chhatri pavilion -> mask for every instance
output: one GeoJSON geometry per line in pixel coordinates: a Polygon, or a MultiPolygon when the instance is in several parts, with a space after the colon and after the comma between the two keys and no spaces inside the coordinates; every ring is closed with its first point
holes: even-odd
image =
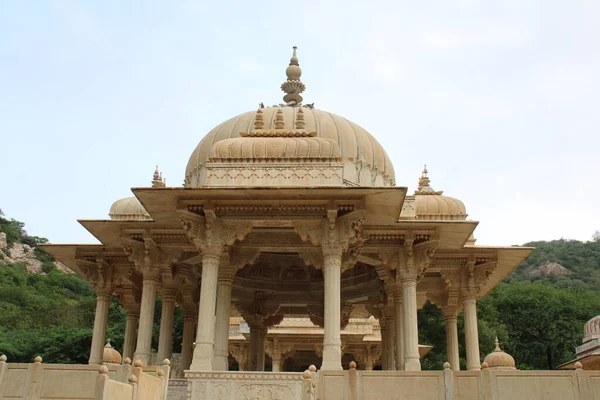
{"type": "MultiPolygon", "coordinates": [[[[282,104],[252,110],[221,123],[202,138],[188,160],[183,187],[167,187],[157,169],[151,187],[132,188],[134,196],[116,201],[109,210],[109,219],[79,221],[101,243],[96,245],[44,245],[44,249],[92,284],[98,293],[89,364],[102,364],[110,300],[114,295],[128,312],[122,358],[151,364],[152,327],[157,295],[162,298],[157,360],[172,358],[174,311],[179,306],[184,316],[181,368],[189,380],[188,395],[192,399],[217,398],[218,390],[249,391],[247,382],[234,388],[214,381],[220,372],[239,368],[254,385],[252,371],[273,370],[258,376],[266,380],[278,371],[286,379],[282,371],[301,372],[313,363],[320,371],[319,386],[328,381],[331,389],[342,384],[349,361],[356,361],[358,370],[382,369],[421,377],[421,357],[429,348],[418,344],[417,312],[428,300],[440,308],[444,315],[447,341],[447,371],[460,371],[457,317],[461,309],[464,314],[467,370],[477,373],[481,368],[476,302],[504,279],[532,252],[531,248],[477,246],[473,233],[479,222],[468,220],[464,203],[433,188],[425,167],[413,194],[397,184],[393,166],[385,150],[369,132],[349,120],[303,103],[301,73],[295,47],[281,89],[284,93],[282,104]]],[[[295,398],[269,388],[271,399],[295,398]]]]}

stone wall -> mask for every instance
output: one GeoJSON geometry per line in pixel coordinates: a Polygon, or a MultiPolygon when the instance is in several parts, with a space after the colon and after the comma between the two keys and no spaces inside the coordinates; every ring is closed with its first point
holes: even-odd
{"type": "Polygon", "coordinates": [[[133,367],[126,363],[122,365],[116,364],[97,365],[79,364],[42,364],[41,357],[36,357],[35,362],[30,364],[22,363],[7,363],[6,358],[3,354],[0,358],[0,400],[34,400],[67,399],[92,400],[165,400],[167,396],[167,383],[170,371],[168,363],[158,366],[144,367],[138,361],[133,367]]]}
{"type": "Polygon", "coordinates": [[[421,371],[417,372],[403,371],[359,371],[355,370],[345,371],[319,371],[317,390],[317,399],[336,400],[477,400],[485,399],[506,400],[600,400],[600,371],[585,371],[580,369],[572,371],[530,371],[485,369],[481,371],[453,371],[449,369],[442,371],[421,371]]]}
{"type": "MultiPolygon", "coordinates": [[[[453,371],[448,368],[443,371],[359,371],[355,369],[335,371],[317,371],[312,367],[303,374],[255,372],[185,372],[188,379],[187,394],[190,400],[238,400],[245,399],[310,400],[530,400],[600,400],[600,371],[589,371],[580,369],[567,371],[528,371],[492,369],[484,369],[480,371],[453,371]]],[[[179,388],[170,399],[175,400],[183,399],[183,381],[178,381],[179,388]]]]}

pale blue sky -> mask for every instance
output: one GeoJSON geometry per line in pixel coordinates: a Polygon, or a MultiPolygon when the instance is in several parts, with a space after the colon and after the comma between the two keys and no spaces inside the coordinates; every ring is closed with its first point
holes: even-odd
{"type": "Polygon", "coordinates": [[[428,164],[433,187],[465,202],[471,219],[481,221],[476,233],[478,244],[507,245],[561,237],[588,240],[600,224],[600,163],[598,159],[600,115],[600,1],[588,1],[303,1],[220,2],[186,1],[0,1],[0,155],[3,167],[0,206],[8,216],[27,222],[28,233],[48,237],[53,243],[96,241],[76,222],[76,218],[106,218],[112,201],[130,195],[129,187],[149,186],[155,164],[160,165],[169,186],[181,186],[188,157],[206,132],[226,119],[256,107],[257,103],[278,104],[283,96],[279,89],[293,45],[297,45],[306,89],[305,101],[354,121],[369,131],[384,145],[395,167],[397,184],[414,190],[424,162],[428,164]]]}

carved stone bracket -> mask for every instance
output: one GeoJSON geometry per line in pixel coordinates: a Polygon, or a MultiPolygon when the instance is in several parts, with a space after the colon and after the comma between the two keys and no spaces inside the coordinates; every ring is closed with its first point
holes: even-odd
{"type": "Polygon", "coordinates": [[[438,247],[438,240],[429,240],[414,245],[417,236],[410,231],[405,238],[404,246],[399,253],[399,260],[396,278],[397,281],[409,279],[420,281],[423,277],[428,267],[432,264],[433,256],[438,247]]]}
{"type": "Polygon", "coordinates": [[[154,276],[157,278],[165,269],[169,274],[171,266],[179,260],[183,253],[181,249],[172,249],[174,248],[163,249],[159,247],[148,232],[142,234],[142,240],[135,239],[125,234],[121,234],[121,242],[125,253],[130,261],[134,264],[137,271],[145,276],[154,276]]]}
{"type": "Polygon", "coordinates": [[[365,370],[372,370],[381,356],[381,347],[374,345],[366,345],[366,348],[357,348],[352,351],[352,353],[358,362],[359,368],[365,370]]]}
{"type": "Polygon", "coordinates": [[[248,354],[248,344],[244,343],[240,343],[238,344],[233,344],[229,346],[229,352],[233,358],[237,361],[240,366],[240,370],[244,370],[247,368],[248,354]]]}
{"type": "Polygon", "coordinates": [[[129,315],[130,314],[139,315],[140,309],[141,295],[141,291],[136,290],[133,286],[129,285],[122,289],[118,297],[120,302],[123,306],[129,315]]]}
{"type": "Polygon", "coordinates": [[[236,271],[243,268],[245,266],[254,264],[260,255],[260,248],[239,248],[235,246],[230,246],[228,253],[228,263],[236,271]]]}
{"type": "Polygon", "coordinates": [[[323,255],[321,249],[314,247],[316,248],[312,248],[304,249],[298,252],[300,256],[304,261],[307,266],[312,266],[319,270],[323,270],[323,255]]]}
{"type": "Polygon", "coordinates": [[[275,304],[267,302],[268,299],[264,292],[260,291],[256,291],[254,294],[254,299],[250,301],[241,301],[234,304],[244,319],[248,324],[263,327],[267,327],[275,325],[279,323],[283,320],[283,315],[277,314],[279,310],[279,306],[275,304]]]}
{"type": "Polygon", "coordinates": [[[201,216],[186,210],[179,210],[181,223],[186,234],[200,252],[204,254],[212,254],[216,256],[220,256],[224,246],[230,246],[237,240],[243,240],[252,229],[252,225],[250,221],[243,221],[225,220],[219,219],[209,206],[203,208],[205,215],[201,216]]]}
{"type": "Polygon", "coordinates": [[[466,261],[466,269],[463,269],[462,280],[462,294],[464,298],[472,297],[476,297],[495,271],[497,267],[497,261],[494,259],[478,259],[472,256],[466,261]]]}

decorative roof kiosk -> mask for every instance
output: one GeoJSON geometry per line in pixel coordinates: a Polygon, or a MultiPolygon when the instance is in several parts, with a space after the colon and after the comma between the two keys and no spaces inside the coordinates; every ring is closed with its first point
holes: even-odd
{"type": "Polygon", "coordinates": [[[342,333],[351,319],[376,317],[381,329],[377,352],[356,354],[358,361],[380,358],[384,370],[420,370],[417,312],[428,299],[442,310],[446,319],[448,360],[453,370],[459,370],[457,313],[465,310],[467,369],[480,370],[476,301],[501,281],[531,253],[531,248],[475,246],[472,234],[478,222],[466,220],[465,204],[432,189],[425,168],[415,195],[407,196],[405,187],[397,187],[393,166],[383,147],[365,130],[346,119],[302,103],[303,84],[295,47],[282,86],[285,103],[244,113],[217,126],[204,137],[192,153],[186,170],[184,187],[167,187],[157,171],[149,188],[132,188],[135,197],[117,201],[111,208],[109,220],[80,220],[81,224],[100,241],[100,245],[46,245],[42,247],[94,285],[98,294],[90,363],[102,363],[110,296],[117,296],[128,312],[123,356],[149,363],[155,298],[163,296],[158,360],[171,356],[174,307],[182,307],[184,315],[182,363],[191,372],[228,370],[228,356],[238,350],[229,340],[230,317],[242,317],[248,327],[249,350],[246,370],[263,370],[266,350],[280,358],[285,346],[270,339],[285,328],[284,318],[307,319],[322,328],[322,342],[317,350],[322,359],[321,370],[342,370],[342,354],[348,349],[342,333]]]}

